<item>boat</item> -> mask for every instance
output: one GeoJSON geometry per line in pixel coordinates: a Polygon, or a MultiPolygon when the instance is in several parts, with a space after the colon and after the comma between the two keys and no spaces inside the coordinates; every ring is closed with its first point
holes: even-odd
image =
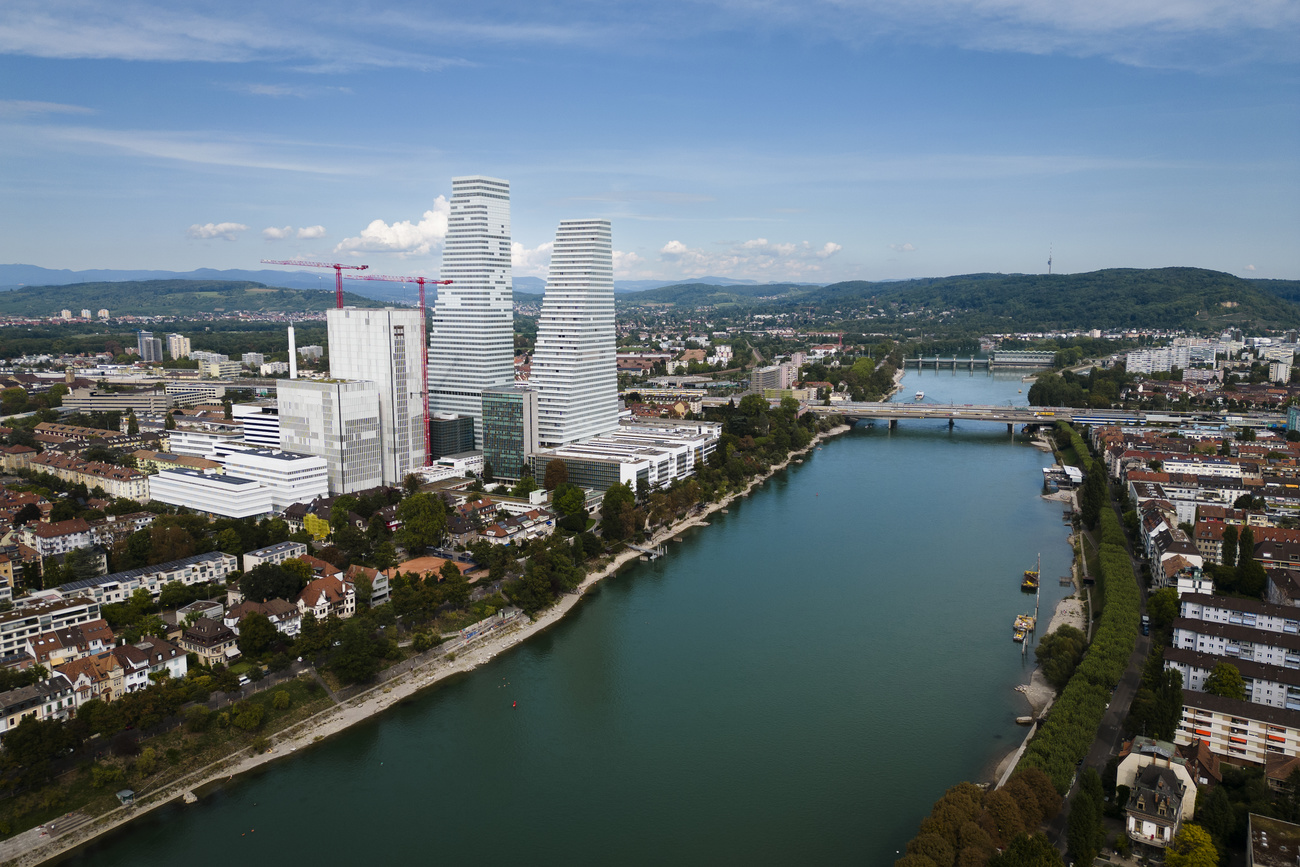
{"type": "Polygon", "coordinates": [[[1040,554],[1034,570],[1024,570],[1021,590],[1024,592],[1033,593],[1038,591],[1040,579],[1041,559],[1041,554],[1040,554]]]}
{"type": "Polygon", "coordinates": [[[1034,630],[1036,622],[1035,616],[1024,614],[1026,615],[1018,615],[1015,619],[1013,629],[1013,640],[1017,642],[1024,642],[1028,634],[1034,630]]]}
{"type": "Polygon", "coordinates": [[[926,394],[922,391],[917,391],[914,396],[914,400],[918,402],[923,400],[926,394]]]}

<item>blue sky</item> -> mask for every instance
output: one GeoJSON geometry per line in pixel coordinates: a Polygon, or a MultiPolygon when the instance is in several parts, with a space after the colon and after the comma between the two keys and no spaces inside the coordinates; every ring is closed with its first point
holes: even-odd
{"type": "Polygon", "coordinates": [[[60,268],[254,268],[261,257],[367,262],[378,273],[436,274],[451,176],[481,172],[511,180],[516,274],[544,276],[549,243],[560,219],[595,216],[613,219],[619,278],[672,279],[702,275],[819,282],[1044,270],[1050,248],[1057,272],[1189,264],[1254,277],[1300,278],[1300,8],[1296,0],[1088,0],[697,0],[690,2],[297,3],[4,0],[0,12],[0,261],[60,268]]]}

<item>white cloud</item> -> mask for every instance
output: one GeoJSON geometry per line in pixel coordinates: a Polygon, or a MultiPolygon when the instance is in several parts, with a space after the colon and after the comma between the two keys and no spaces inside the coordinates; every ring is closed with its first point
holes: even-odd
{"type": "Polygon", "coordinates": [[[530,276],[545,277],[547,272],[554,242],[546,242],[534,248],[528,248],[518,242],[513,242],[511,246],[512,270],[522,276],[530,276]]]}
{"type": "Polygon", "coordinates": [[[1257,270],[1255,265],[1251,264],[1250,264],[1246,266],[1246,270],[1248,271],[1252,271],[1252,272],[1257,270]]]}
{"type": "Polygon", "coordinates": [[[286,226],[282,228],[269,227],[262,230],[262,235],[264,239],[272,241],[283,240],[290,237],[293,230],[293,226],[286,226]]]}
{"type": "Polygon", "coordinates": [[[910,242],[899,244],[893,243],[889,245],[890,249],[899,252],[908,253],[916,251],[918,248],[910,242]]]}
{"type": "Polygon", "coordinates": [[[220,238],[229,241],[235,241],[239,233],[248,229],[246,225],[232,222],[212,223],[202,224],[194,224],[188,229],[187,233],[190,238],[204,240],[220,238]]]}
{"type": "Polygon", "coordinates": [[[17,117],[44,114],[94,114],[94,110],[86,107],[67,104],[39,101],[17,100],[4,99],[0,101],[0,117],[17,117]]]}
{"type": "Polygon", "coordinates": [[[747,277],[764,280],[798,279],[813,276],[822,269],[819,262],[837,254],[843,248],[835,242],[827,242],[816,248],[809,242],[772,242],[764,237],[742,241],[722,242],[718,251],[691,248],[677,240],[670,241],[660,249],[661,259],[676,270],[679,276],[720,276],[747,277]]]}
{"type": "Polygon", "coordinates": [[[395,253],[403,255],[427,255],[433,247],[440,245],[447,233],[450,205],[444,196],[439,196],[435,201],[433,208],[425,212],[420,220],[414,223],[408,220],[389,224],[379,219],[373,220],[358,236],[346,238],[335,247],[335,252],[350,252],[395,253]]]}
{"type": "Polygon", "coordinates": [[[613,262],[614,274],[616,278],[626,278],[646,276],[654,276],[648,272],[635,270],[640,266],[644,266],[645,259],[634,252],[628,252],[613,250],[613,262]]]}
{"type": "Polygon", "coordinates": [[[326,233],[325,227],[321,225],[300,228],[297,233],[297,238],[309,240],[322,238],[326,233]]]}

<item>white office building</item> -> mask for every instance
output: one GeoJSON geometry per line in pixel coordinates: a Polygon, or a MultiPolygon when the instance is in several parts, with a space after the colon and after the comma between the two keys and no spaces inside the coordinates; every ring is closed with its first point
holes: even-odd
{"type": "Polygon", "coordinates": [[[316,381],[298,379],[281,381],[276,389],[282,448],[288,451],[321,456],[326,460],[329,491],[334,495],[368,489],[383,484],[381,453],[379,392],[376,383],[338,380],[316,381]]]}
{"type": "Polygon", "coordinates": [[[244,441],[253,446],[276,449],[280,447],[280,423],[277,402],[273,399],[232,405],[232,420],[240,424],[244,441]]]}
{"type": "Polygon", "coordinates": [[[552,252],[549,274],[538,327],[537,345],[532,362],[531,386],[538,392],[538,437],[543,448],[553,448],[588,437],[605,434],[618,427],[618,398],[611,225],[606,219],[561,221],[552,252]]]}
{"type": "Polygon", "coordinates": [[[167,335],[167,340],[168,352],[172,359],[182,359],[189,358],[191,351],[191,339],[177,333],[173,333],[167,335]]]}
{"type": "Polygon", "coordinates": [[[273,512],[271,490],[255,480],[224,474],[209,474],[194,470],[178,469],[159,472],[150,479],[150,492],[153,500],[217,516],[236,518],[257,517],[273,512]]]}
{"type": "Polygon", "coordinates": [[[453,193],[440,277],[453,283],[439,288],[429,333],[428,378],[430,410],[473,417],[476,447],[482,447],[482,390],[514,383],[513,352],[513,312],[509,183],[495,178],[474,176],[453,178],[453,193]]]}
{"type": "Polygon", "coordinates": [[[382,477],[387,484],[400,484],[405,477],[425,463],[425,424],[422,382],[421,322],[419,310],[390,308],[380,309],[343,308],[327,311],[331,374],[334,378],[372,382],[378,388],[382,477]]]}
{"type": "Polygon", "coordinates": [[[328,495],[328,470],[325,458],[315,455],[299,454],[267,449],[252,449],[247,451],[233,452],[225,457],[224,462],[227,474],[256,481],[271,491],[271,509],[279,513],[296,502],[306,503],[328,495]]]}

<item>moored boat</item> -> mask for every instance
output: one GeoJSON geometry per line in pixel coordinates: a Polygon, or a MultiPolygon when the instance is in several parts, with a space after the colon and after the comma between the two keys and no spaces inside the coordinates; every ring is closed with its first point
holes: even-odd
{"type": "Polygon", "coordinates": [[[1041,565],[1041,554],[1040,554],[1034,570],[1024,570],[1021,588],[1022,592],[1035,593],[1039,589],[1041,565]]]}

